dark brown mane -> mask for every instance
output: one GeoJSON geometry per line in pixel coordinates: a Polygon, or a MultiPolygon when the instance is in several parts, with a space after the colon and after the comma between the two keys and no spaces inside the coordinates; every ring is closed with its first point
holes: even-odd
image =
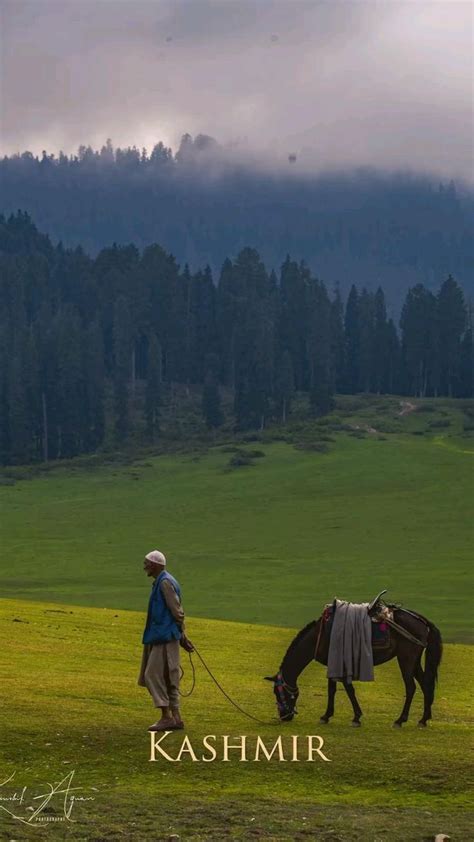
{"type": "Polygon", "coordinates": [[[305,627],[299,631],[295,637],[291,642],[287,650],[280,666],[280,669],[283,664],[286,658],[299,642],[304,635],[313,627],[317,624],[317,620],[311,620],[305,627]]]}

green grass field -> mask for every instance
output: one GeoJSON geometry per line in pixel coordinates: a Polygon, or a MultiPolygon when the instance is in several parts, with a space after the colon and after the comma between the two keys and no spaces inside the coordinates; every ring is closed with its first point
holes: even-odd
{"type": "Polygon", "coordinates": [[[74,467],[0,488],[2,562],[0,582],[9,596],[140,610],[147,597],[141,567],[144,553],[157,545],[167,553],[172,570],[184,585],[186,611],[196,616],[299,627],[320,613],[321,606],[336,595],[354,601],[370,600],[381,588],[389,588],[389,597],[423,613],[439,625],[447,641],[471,641],[469,589],[472,585],[472,516],[474,452],[472,439],[441,436],[419,437],[409,433],[415,422],[411,417],[404,419],[408,432],[358,438],[337,432],[327,454],[298,449],[286,442],[247,444],[246,449],[258,448],[266,455],[249,466],[226,472],[230,454],[217,447],[203,455],[153,456],[130,466],[118,464],[94,470],[74,467]]]}
{"type": "MultiPolygon", "coordinates": [[[[159,840],[178,834],[181,840],[255,839],[394,842],[431,840],[440,831],[461,842],[471,839],[468,805],[468,731],[472,686],[472,628],[473,463],[472,406],[467,402],[418,400],[418,410],[401,416],[397,398],[340,398],[335,412],[315,423],[298,411],[288,428],[266,431],[258,437],[190,439],[186,452],[86,458],[56,466],[5,469],[0,476],[0,581],[5,599],[0,601],[2,704],[0,711],[1,783],[16,769],[16,786],[41,787],[75,769],[75,784],[95,800],[74,806],[77,823],[27,827],[0,811],[0,839],[159,840]],[[206,734],[262,736],[268,743],[279,734],[322,734],[331,763],[149,762],[149,724],[155,717],[147,691],[136,686],[141,636],[150,584],[142,570],[143,553],[156,546],[168,554],[170,569],[182,583],[189,634],[232,697],[264,721],[275,717],[273,694],[263,675],[275,672],[295,631],[320,614],[323,604],[336,596],[359,602],[388,587],[390,598],[425,614],[440,628],[446,643],[432,724],[425,732],[415,728],[422,702],[415,696],[410,723],[400,731],[390,728],[401,708],[404,692],[396,663],[378,668],[374,685],[359,685],[358,692],[365,716],[360,731],[351,728],[348,700],[339,692],[335,719],[327,728],[317,721],[325,706],[325,669],[312,664],[302,676],[298,718],[289,726],[255,724],[230,707],[197,661],[197,687],[182,709],[193,745],[206,734]],[[236,468],[229,463],[243,452],[263,454],[236,468]]],[[[183,735],[173,734],[169,744],[179,746],[183,735]]],[[[184,688],[191,682],[186,658],[184,688]]]]}
{"type": "MultiPolygon", "coordinates": [[[[251,749],[258,733],[270,747],[280,733],[289,746],[289,735],[322,734],[328,761],[307,762],[302,751],[300,762],[238,762],[239,751],[230,752],[231,762],[193,763],[187,755],[177,764],[161,758],[150,764],[150,739],[146,728],[155,718],[147,691],[137,686],[143,613],[5,600],[0,601],[1,671],[5,701],[1,713],[3,779],[16,770],[16,789],[27,785],[29,793],[44,791],[44,785],[74,771],[74,785],[82,788],[78,793],[95,800],[74,805],[75,824],[25,827],[6,815],[0,819],[1,839],[145,840],[166,839],[173,833],[187,840],[238,838],[411,841],[431,838],[439,831],[464,842],[471,838],[468,789],[470,762],[466,752],[471,714],[473,650],[465,645],[447,645],[431,726],[424,731],[415,727],[422,701],[416,694],[411,720],[401,731],[390,726],[400,710],[403,692],[397,665],[393,662],[377,669],[375,683],[357,686],[365,716],[362,729],[351,729],[348,699],[338,693],[335,718],[328,727],[317,722],[325,704],[325,673],[321,665],[310,665],[300,679],[299,715],[293,723],[260,725],[246,719],[226,702],[195,657],[197,680],[195,691],[182,708],[191,742],[198,757],[202,755],[202,737],[207,734],[247,735],[251,749]]],[[[294,632],[289,629],[190,618],[187,626],[206,660],[237,701],[266,722],[275,719],[274,695],[262,676],[276,668],[294,632]]],[[[184,734],[176,732],[167,739],[166,750],[176,758],[184,734]]],[[[57,795],[48,808],[50,816],[63,816],[62,800],[57,795]]],[[[185,655],[183,690],[190,687],[191,672],[185,655]]]]}

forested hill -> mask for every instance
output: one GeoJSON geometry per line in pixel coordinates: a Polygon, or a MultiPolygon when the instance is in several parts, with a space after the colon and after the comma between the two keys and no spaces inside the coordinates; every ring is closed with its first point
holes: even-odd
{"type": "Polygon", "coordinates": [[[365,172],[312,176],[299,171],[299,159],[288,161],[286,169],[278,174],[239,164],[210,138],[185,136],[176,155],[159,142],[150,153],[136,148],[114,149],[109,141],[99,152],[82,146],[77,155],[53,157],[45,152],[39,159],[27,152],[0,161],[1,212],[8,213],[21,209],[30,212],[39,227],[68,246],[81,245],[91,255],[114,242],[121,244],[132,242],[140,248],[157,242],[194,270],[208,264],[216,274],[227,256],[235,257],[244,246],[256,248],[268,267],[278,269],[288,252],[306,261],[312,271],[331,289],[337,282],[345,295],[352,283],[374,290],[382,284],[391,313],[398,313],[407,288],[419,282],[435,291],[441,278],[452,274],[470,295],[474,290],[472,234],[474,196],[463,186],[443,185],[426,178],[365,172]]]}
{"type": "Polygon", "coordinates": [[[195,387],[202,396],[201,427],[218,428],[225,422],[240,429],[261,429],[273,421],[287,423],[295,392],[308,394],[314,416],[330,411],[334,392],[361,392],[469,397],[473,394],[473,345],[471,315],[460,286],[451,276],[442,280],[436,295],[418,283],[406,293],[399,326],[388,316],[382,287],[372,292],[352,286],[345,302],[311,274],[305,263],[286,258],[277,274],[268,270],[255,249],[245,247],[234,260],[226,259],[216,279],[208,266],[192,273],[186,265],[181,269],[172,255],[156,244],[140,251],[133,245],[104,249],[93,259],[80,248],[69,250],[40,233],[25,212],[0,218],[0,462],[7,464],[74,456],[101,447],[108,428],[118,446],[140,438],[153,443],[160,437],[162,401],[172,402],[174,389],[195,387]],[[227,419],[221,411],[221,390],[227,395],[227,419]]]}

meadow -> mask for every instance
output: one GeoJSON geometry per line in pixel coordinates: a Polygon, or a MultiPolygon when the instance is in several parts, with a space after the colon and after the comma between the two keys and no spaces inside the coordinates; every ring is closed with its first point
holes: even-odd
{"type": "Polygon", "coordinates": [[[4,592],[13,597],[140,610],[147,600],[142,568],[143,555],[156,546],[166,553],[172,570],[183,585],[186,611],[194,616],[299,627],[320,614],[322,605],[336,596],[354,601],[370,600],[379,590],[388,589],[388,598],[426,614],[441,627],[446,641],[471,641],[469,588],[472,583],[472,520],[474,445],[472,437],[462,436],[458,410],[447,416],[450,429],[431,426],[446,421],[442,401],[437,405],[438,417],[425,411],[397,418],[395,401],[370,402],[366,414],[351,415],[349,398],[342,414],[292,428],[287,440],[239,443],[239,451],[261,454],[247,465],[231,468],[236,445],[213,446],[204,451],[146,457],[131,464],[112,463],[95,468],[77,463],[0,488],[2,562],[0,580],[4,592]],[[394,432],[368,433],[367,429],[389,429],[394,432]]]}
{"type": "MultiPolygon", "coordinates": [[[[230,761],[199,762],[192,762],[189,753],[173,764],[160,756],[150,763],[150,736],[146,729],[156,717],[146,690],[137,686],[143,613],[24,601],[0,600],[0,623],[3,645],[0,658],[4,701],[1,712],[2,781],[15,772],[15,779],[1,788],[5,794],[27,787],[22,804],[13,804],[16,814],[28,817],[33,795],[47,792],[46,782],[56,783],[73,770],[75,794],[91,800],[75,803],[68,823],[24,825],[0,811],[1,840],[66,839],[90,841],[125,839],[136,841],[169,839],[174,834],[185,840],[256,839],[416,842],[444,832],[463,842],[470,840],[469,784],[470,762],[466,749],[472,724],[473,648],[461,644],[446,646],[432,723],[426,730],[415,727],[422,701],[416,694],[410,721],[401,730],[390,727],[401,709],[403,688],[396,662],[377,668],[375,683],[358,685],[357,691],[365,715],[361,729],[352,729],[350,705],[342,692],[337,694],[335,718],[328,727],[318,722],[325,705],[325,673],[321,665],[310,665],[300,678],[299,716],[288,725],[278,724],[271,686],[262,677],[276,669],[295,630],[267,626],[190,618],[189,631],[209,665],[238,703],[269,725],[251,722],[227,703],[196,658],[196,687],[191,697],[183,699],[182,712],[196,756],[201,757],[203,736],[228,734],[233,744],[243,734],[253,746],[258,733],[270,748],[280,733],[286,745],[290,735],[322,735],[327,761],[307,762],[302,751],[300,761],[239,762],[240,751],[229,751],[230,761]]],[[[59,819],[64,816],[63,796],[54,796],[41,815],[59,819]]],[[[183,741],[182,731],[167,737],[166,751],[175,758],[183,741]]],[[[191,672],[187,656],[182,661],[184,667],[183,692],[191,688],[191,672]]]]}
{"type": "MultiPolygon", "coordinates": [[[[75,803],[71,822],[25,825],[0,810],[0,839],[157,840],[251,839],[422,842],[443,831],[461,842],[471,839],[468,742],[472,713],[472,557],[473,438],[471,402],[426,401],[402,415],[398,399],[354,399],[341,397],[333,414],[316,422],[298,415],[289,426],[250,436],[192,439],[184,452],[153,452],[76,460],[62,465],[4,469],[0,477],[0,581],[5,598],[0,600],[0,668],[3,701],[0,712],[1,782],[4,792],[25,787],[31,796],[72,771],[81,796],[92,800],[75,803]],[[328,727],[318,723],[326,701],[325,670],[312,664],[300,679],[299,716],[289,725],[278,724],[271,687],[262,677],[275,672],[295,631],[320,614],[323,604],[336,596],[354,601],[369,600],[384,587],[390,599],[426,614],[440,628],[446,643],[431,725],[425,730],[415,728],[422,702],[416,693],[410,722],[399,731],[390,727],[401,709],[404,692],[396,661],[377,669],[375,682],[356,688],[365,715],[361,730],[352,729],[348,699],[338,692],[335,718],[328,727]],[[156,717],[146,690],[136,685],[149,583],[142,570],[143,553],[156,546],[168,555],[170,570],[181,581],[189,635],[233,699],[268,725],[251,722],[229,705],[196,658],[196,689],[182,704],[189,737],[197,747],[205,734],[261,736],[270,746],[279,734],[322,735],[330,762],[191,763],[149,762],[150,738],[146,728],[156,717]]],[[[54,800],[44,813],[52,819],[64,816],[60,800],[54,800]]],[[[185,656],[183,691],[191,687],[191,667],[185,656]]],[[[183,734],[171,734],[169,745],[179,747],[183,734]]]]}

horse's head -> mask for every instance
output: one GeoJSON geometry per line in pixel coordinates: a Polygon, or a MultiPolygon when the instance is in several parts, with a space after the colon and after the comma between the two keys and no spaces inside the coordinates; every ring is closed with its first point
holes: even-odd
{"type": "Polygon", "coordinates": [[[276,699],[277,708],[280,721],[291,721],[297,712],[295,707],[297,699],[299,695],[299,691],[297,687],[292,687],[285,682],[281,671],[271,677],[265,675],[265,680],[273,682],[274,688],[273,688],[276,699]]]}

